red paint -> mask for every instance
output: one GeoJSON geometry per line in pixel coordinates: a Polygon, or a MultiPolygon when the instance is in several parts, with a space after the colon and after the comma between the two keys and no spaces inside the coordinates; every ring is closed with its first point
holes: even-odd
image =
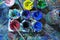
{"type": "Polygon", "coordinates": [[[16,20],[12,20],[14,21],[10,22],[10,28],[15,31],[17,31],[15,30],[21,28],[20,27],[20,23],[16,20]],[[16,29],[15,28],[16,26],[16,29]]]}

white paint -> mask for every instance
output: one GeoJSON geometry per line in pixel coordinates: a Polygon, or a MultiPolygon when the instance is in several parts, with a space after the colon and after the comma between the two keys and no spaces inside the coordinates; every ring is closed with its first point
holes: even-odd
{"type": "Polygon", "coordinates": [[[5,4],[9,7],[13,6],[15,2],[15,0],[5,0],[5,4]]]}

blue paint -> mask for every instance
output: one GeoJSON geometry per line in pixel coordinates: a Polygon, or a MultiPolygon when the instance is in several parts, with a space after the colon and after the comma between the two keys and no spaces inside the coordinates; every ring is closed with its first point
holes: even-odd
{"type": "MultiPolygon", "coordinates": [[[[0,5],[0,24],[3,24],[7,19],[7,23],[8,22],[7,18],[8,20],[8,15],[9,9],[4,3],[0,5]]],[[[5,22],[5,24],[6,24],[6,23],[5,22]]]]}
{"type": "Polygon", "coordinates": [[[26,19],[30,18],[30,11],[26,10],[25,9],[22,13],[22,16],[26,17],[24,18],[26,19]]]}
{"type": "Polygon", "coordinates": [[[38,11],[34,11],[32,15],[32,17],[36,20],[40,20],[41,19],[43,15],[42,16],[42,12],[38,11]]]}
{"type": "Polygon", "coordinates": [[[16,18],[20,17],[20,13],[19,10],[15,9],[13,10],[9,13],[9,16],[14,19],[18,19],[16,18]]]}
{"type": "Polygon", "coordinates": [[[0,40],[3,40],[3,35],[0,35],[0,40]]]}
{"type": "Polygon", "coordinates": [[[12,11],[14,12],[13,13],[17,15],[15,16],[20,16],[20,14],[17,9],[12,11]]]}
{"type": "Polygon", "coordinates": [[[40,22],[36,22],[33,27],[33,29],[37,32],[41,30],[42,30],[42,23],[40,22]]]}
{"type": "Polygon", "coordinates": [[[49,39],[45,36],[40,39],[42,40],[47,40],[49,39]]]}

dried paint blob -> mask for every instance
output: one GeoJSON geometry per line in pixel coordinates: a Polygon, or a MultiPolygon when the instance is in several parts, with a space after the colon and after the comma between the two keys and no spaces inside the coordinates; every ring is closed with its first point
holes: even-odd
{"type": "Polygon", "coordinates": [[[15,30],[21,28],[20,27],[20,23],[16,20],[12,20],[10,23],[10,28],[15,31],[17,31],[15,30]],[[16,28],[17,29],[15,29],[15,28],[16,28]]]}
{"type": "Polygon", "coordinates": [[[25,9],[22,13],[23,18],[28,19],[30,18],[30,11],[26,10],[25,9]]]}
{"type": "Polygon", "coordinates": [[[35,20],[39,20],[43,17],[42,12],[38,11],[34,11],[32,14],[32,16],[35,20]]]}
{"type": "Polygon", "coordinates": [[[36,22],[33,27],[33,29],[37,32],[41,31],[42,29],[42,23],[40,22],[36,22]]]}
{"type": "Polygon", "coordinates": [[[18,19],[20,17],[20,13],[19,10],[15,9],[14,10],[10,10],[9,13],[9,17],[13,19],[18,19]]]}
{"type": "Polygon", "coordinates": [[[24,23],[23,21],[23,26],[24,28],[28,28],[29,26],[29,22],[25,21],[24,23]]]}
{"type": "Polygon", "coordinates": [[[46,17],[45,18],[47,23],[50,24],[55,24],[53,25],[58,24],[60,23],[60,21],[59,23],[60,19],[60,10],[56,9],[55,9],[51,11],[46,15],[46,17]]]}
{"type": "Polygon", "coordinates": [[[37,4],[37,8],[42,9],[46,8],[47,5],[46,4],[45,0],[38,0],[37,4]]]}
{"type": "Polygon", "coordinates": [[[13,6],[15,2],[15,0],[5,0],[5,4],[9,7],[13,6]]]}

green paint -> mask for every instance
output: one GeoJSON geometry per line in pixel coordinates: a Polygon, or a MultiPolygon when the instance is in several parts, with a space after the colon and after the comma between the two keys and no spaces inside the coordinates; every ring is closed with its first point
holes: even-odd
{"type": "Polygon", "coordinates": [[[45,0],[38,0],[37,7],[37,8],[42,9],[44,9],[46,7],[46,3],[45,0]]]}

